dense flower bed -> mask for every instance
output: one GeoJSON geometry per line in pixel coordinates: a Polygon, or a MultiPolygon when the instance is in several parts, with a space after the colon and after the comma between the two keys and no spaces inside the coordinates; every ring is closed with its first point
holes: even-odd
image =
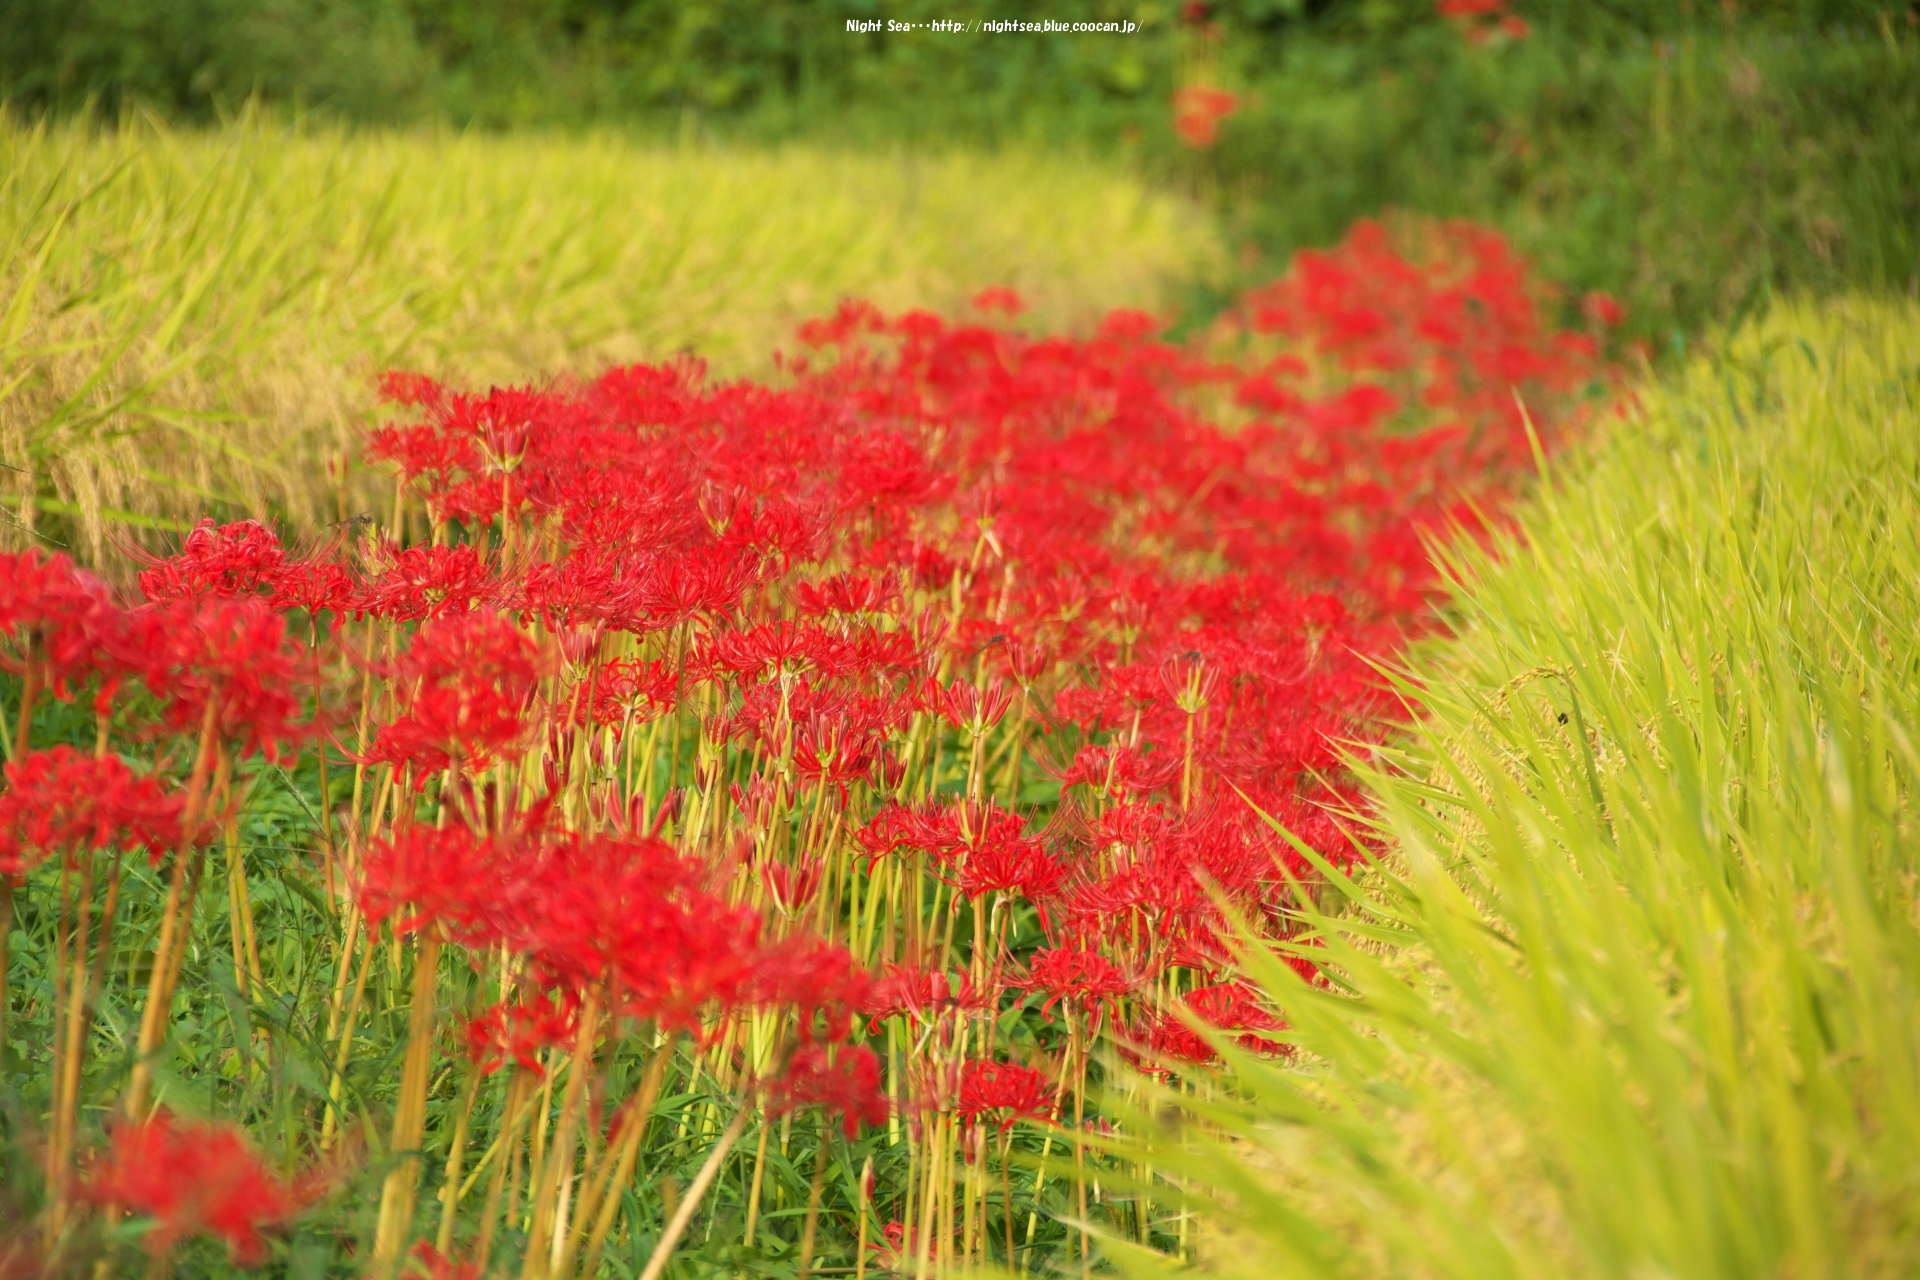
{"type": "MultiPolygon", "coordinates": [[[[1352,858],[1339,753],[1394,712],[1372,665],[1431,624],[1436,578],[1423,540],[1486,520],[1607,383],[1601,333],[1551,332],[1525,266],[1491,233],[1459,226],[1417,228],[1398,243],[1371,224],[1249,297],[1199,348],[1164,343],[1151,316],[1116,312],[1085,340],[1029,336],[1011,325],[1018,298],[989,289],[972,323],[851,305],[806,327],[780,385],[710,384],[694,361],[615,369],[589,384],[468,392],[402,373],[384,382],[398,420],[373,435],[366,456],[396,473],[393,511],[312,548],[288,549],[262,524],[203,524],[143,571],[132,603],[64,560],[26,552],[0,562],[0,619],[23,693],[0,815],[0,873],[10,886],[59,883],[60,935],[49,983],[58,1030],[46,1140],[48,1246],[101,1202],[154,1215],[156,1251],[196,1228],[225,1235],[241,1259],[328,1183],[239,1173],[247,1148],[155,1110],[153,1065],[173,1031],[195,904],[219,874],[207,852],[229,832],[225,950],[241,998],[268,998],[246,862],[230,852],[241,765],[322,753],[313,857],[335,916],[323,1037],[334,1068],[298,1157],[315,1162],[365,1117],[342,1104],[343,1079],[364,1068],[363,997],[370,965],[408,972],[411,1014],[388,1065],[377,1144],[396,1154],[370,1215],[373,1269],[389,1275],[436,1221],[428,1269],[528,1258],[522,1275],[593,1274],[623,1216],[623,1197],[668,1073],[721,1099],[697,1177],[649,1234],[654,1277],[750,1123],[758,1126],[744,1230],[752,1245],[772,1117],[817,1107],[846,1137],[878,1125],[855,1204],[825,1213],[858,1269],[985,1260],[1027,1266],[1046,1210],[1086,1217],[1089,1179],[1010,1174],[1020,1124],[1084,1168],[1089,1076],[1115,1050],[1152,1071],[1187,1072],[1214,1056],[1206,1026],[1284,1054],[1285,1013],[1236,980],[1222,910],[1251,917],[1287,948],[1291,896],[1314,870],[1269,820],[1336,864],[1352,858]],[[151,952],[130,995],[142,1013],[110,1161],[83,1175],[80,1084],[112,930],[132,856],[158,873],[151,952]],[[163,1152],[170,1169],[207,1148],[251,1211],[170,1196],[125,1167],[134,1152],[163,1152]],[[92,696],[98,735],[81,747],[29,743],[36,699],[92,696]],[[425,1185],[473,1194],[423,1214],[425,1185]]],[[[795,1264],[803,1276],[821,1251],[823,1135],[795,1264]]],[[[1139,1199],[1131,1231],[1175,1231],[1139,1199]]],[[[1312,947],[1287,952],[1312,981],[1312,947]]]]}

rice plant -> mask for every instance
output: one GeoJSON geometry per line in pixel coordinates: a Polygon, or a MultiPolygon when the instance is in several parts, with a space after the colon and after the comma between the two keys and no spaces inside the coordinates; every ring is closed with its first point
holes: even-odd
{"type": "MultiPolygon", "coordinates": [[[[1253,948],[1292,1053],[1263,1059],[1229,1044],[1237,1089],[1160,1094],[1168,1119],[1147,1145],[1157,1166],[1209,1189],[1220,1227],[1197,1251],[1213,1274],[1372,1277],[1890,1276],[1912,1274],[1920,1240],[1920,842],[1914,805],[1920,731],[1920,307],[1858,299],[1782,308],[1661,384],[1579,459],[1556,462],[1508,535],[1447,551],[1457,638],[1421,650],[1394,677],[1417,716],[1402,743],[1356,762],[1370,799],[1349,818],[1369,865],[1350,877],[1324,864],[1328,890],[1300,909],[1322,980],[1303,981],[1276,955],[1253,948]]],[[[1111,1244],[1136,1275],[1177,1269],[1178,1260],[1111,1244]]]]}
{"type": "Polygon", "coordinates": [[[614,134],[490,136],[443,131],[362,131],[274,121],[252,112],[215,131],[180,129],[137,115],[113,123],[30,124],[0,112],[0,462],[6,463],[2,521],[40,532],[98,560],[113,528],[182,527],[207,509],[229,516],[283,514],[305,529],[361,513],[370,492],[354,475],[359,434],[374,423],[376,374],[398,366],[479,384],[527,381],[693,352],[720,375],[767,374],[796,322],[857,294],[889,307],[954,307],[988,284],[1019,288],[1039,322],[1062,329],[1089,322],[1113,306],[1163,307],[1169,282],[1203,270],[1214,255],[1212,229],[1195,209],[1092,161],[1025,153],[850,154],[797,145],[757,151],[647,145],[614,134]]]}

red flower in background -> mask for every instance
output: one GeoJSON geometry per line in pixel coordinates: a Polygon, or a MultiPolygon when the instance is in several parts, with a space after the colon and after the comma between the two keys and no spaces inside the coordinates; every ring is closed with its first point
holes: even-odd
{"type": "Polygon", "coordinates": [[[1177,90],[1172,99],[1175,130],[1183,142],[1195,148],[1211,147],[1217,141],[1220,123],[1240,109],[1243,100],[1230,92],[1208,85],[1194,85],[1177,90]]]}
{"type": "Polygon", "coordinates": [[[579,1006],[569,995],[558,998],[542,995],[523,1001],[508,1001],[491,1007],[468,1023],[466,1033],[469,1057],[484,1074],[491,1074],[512,1061],[524,1070],[537,1072],[542,1069],[537,1055],[542,1049],[572,1045],[577,1035],[579,1006]]]}
{"type": "Polygon", "coordinates": [[[5,765],[7,789],[0,797],[0,875],[17,877],[47,855],[86,849],[144,849],[154,862],[180,842],[182,798],[172,794],[156,779],[135,775],[116,755],[93,758],[62,744],[46,751],[31,751],[5,765]]]}
{"type": "Polygon", "coordinates": [[[536,686],[548,663],[533,639],[505,617],[486,611],[442,615],[424,624],[392,671],[402,693],[403,714],[381,728],[368,757],[375,761],[416,767],[417,786],[458,760],[468,771],[480,771],[523,735],[536,686]]]}
{"type": "Polygon", "coordinates": [[[1042,1007],[1043,1013],[1050,1012],[1054,1005],[1064,1000],[1086,1008],[1130,994],[1139,983],[1116,964],[1096,952],[1066,948],[1049,948],[1036,953],[1030,964],[1024,985],[1028,990],[1044,993],[1047,998],[1042,1007]]]}
{"type": "Polygon", "coordinates": [[[162,701],[164,723],[173,731],[197,735],[204,723],[217,738],[233,745],[242,754],[263,753],[271,758],[311,736],[318,727],[306,713],[316,674],[306,653],[288,638],[285,619],[265,601],[255,597],[183,596],[128,614],[128,627],[118,639],[122,659],[162,701]]]}
{"type": "Polygon", "coordinates": [[[180,1240],[202,1233],[224,1240],[236,1262],[251,1266],[264,1256],[264,1231],[288,1223],[306,1199],[301,1189],[287,1184],[270,1172],[239,1130],[228,1125],[177,1119],[163,1108],[144,1123],[123,1125],[114,1132],[110,1154],[86,1178],[85,1193],[96,1203],[115,1205],[155,1220],[142,1243],[156,1258],[164,1255],[180,1240]]]}
{"type": "Polygon", "coordinates": [[[1051,1113],[1058,1092],[1041,1071],[1015,1064],[985,1060],[971,1060],[962,1067],[957,1113],[965,1119],[976,1120],[989,1111],[1005,1112],[1000,1127],[1004,1130],[1020,1118],[1047,1119],[1051,1113]]]}
{"type": "Polygon", "coordinates": [[[12,636],[22,651],[0,658],[7,670],[24,672],[30,663],[59,696],[66,696],[68,682],[102,670],[115,671],[122,669],[116,658],[123,633],[123,615],[105,584],[88,572],[78,569],[63,553],[44,558],[36,549],[0,557],[0,635],[12,636]]]}
{"type": "Polygon", "coordinates": [[[877,1056],[867,1046],[843,1046],[835,1050],[823,1045],[806,1044],[793,1051],[784,1071],[767,1085],[768,1110],[778,1116],[808,1105],[819,1106],[825,1115],[841,1117],[845,1138],[853,1140],[861,1124],[876,1125],[885,1123],[891,1111],[880,1086],[880,1068],[877,1056]]]}
{"type": "Polygon", "coordinates": [[[140,590],[149,601],[161,601],[200,595],[243,596],[274,587],[287,558],[278,537],[267,527],[251,519],[219,526],[210,518],[203,518],[186,536],[177,555],[161,561],[139,575],[140,590]]]}
{"type": "Polygon", "coordinates": [[[1437,15],[1460,24],[1471,44],[1483,45],[1497,34],[1513,41],[1525,39],[1531,31],[1529,25],[1519,16],[1505,12],[1505,0],[1434,0],[1437,15]]]}
{"type": "Polygon", "coordinates": [[[1624,322],[1626,315],[1625,307],[1609,294],[1603,291],[1591,291],[1584,295],[1582,302],[1582,311],[1592,322],[1607,328],[1615,328],[1624,322]]]}
{"type": "Polygon", "coordinates": [[[369,926],[376,927],[390,920],[394,934],[410,934],[431,928],[481,946],[496,942],[505,934],[523,899],[532,891],[530,878],[518,862],[531,863],[531,855],[522,856],[512,840],[480,836],[460,824],[438,829],[417,823],[386,839],[374,840],[364,856],[356,893],[369,926]]]}
{"type": "Polygon", "coordinates": [[[1018,292],[1006,286],[995,286],[981,290],[972,298],[972,307],[984,313],[998,313],[1010,319],[1020,314],[1027,308],[1018,292]]]}

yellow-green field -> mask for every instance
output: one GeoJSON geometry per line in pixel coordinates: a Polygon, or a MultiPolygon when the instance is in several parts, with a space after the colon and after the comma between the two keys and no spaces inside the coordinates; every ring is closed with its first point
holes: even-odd
{"type": "MultiPolygon", "coordinates": [[[[1784,302],[1701,358],[1640,385],[1634,414],[1553,464],[1509,535],[1449,552],[1455,634],[1414,653],[1405,688],[1418,690],[1421,720],[1359,770],[1384,855],[1357,879],[1330,876],[1328,914],[1313,916],[1339,986],[1313,990],[1272,960],[1257,963],[1301,1052],[1282,1064],[1238,1056],[1242,1096],[1193,1108],[1222,1140],[1148,1124],[1160,1166],[1226,1197],[1227,1242],[1208,1248],[1221,1280],[1408,1278],[1910,1277],[1920,1256],[1920,811],[1920,662],[1912,639],[1920,620],[1920,305],[1859,295],[1826,303],[1784,302]]],[[[1138,1257],[1130,1280],[1168,1280],[1169,1267],[1138,1257]]]]}
{"type": "MultiPolygon", "coordinates": [[[[1073,328],[1114,305],[1166,307],[1175,283],[1209,269],[1219,251],[1199,210],[1092,161],[1026,154],[849,154],[804,147],[749,151],[654,146],[613,135],[511,137],[297,127],[248,116],[216,132],[181,131],[141,117],[103,125],[29,126],[0,114],[0,462],[0,521],[36,528],[94,556],[117,527],[168,526],[213,507],[228,515],[276,512],[303,526],[334,515],[342,490],[327,474],[374,412],[373,377],[389,366],[420,369],[486,385],[696,351],[721,375],[763,373],[796,320],[858,295],[890,307],[959,308],[981,286],[1010,283],[1029,298],[1036,325],[1073,328]]],[[[30,536],[6,527],[6,546],[30,536]]]]}

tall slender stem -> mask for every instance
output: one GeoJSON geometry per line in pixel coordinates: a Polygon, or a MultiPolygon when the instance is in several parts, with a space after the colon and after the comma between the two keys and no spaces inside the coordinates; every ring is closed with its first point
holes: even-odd
{"type": "Polygon", "coordinates": [[[71,1181],[67,1174],[72,1159],[73,1133],[77,1113],[83,1021],[90,970],[89,942],[95,859],[91,849],[84,856],[78,892],[74,901],[75,920],[67,966],[70,978],[65,996],[64,1018],[55,1033],[65,1038],[57,1063],[52,1131],[48,1151],[48,1175],[54,1201],[49,1221],[50,1236],[56,1236],[65,1223],[71,1181]]]}
{"type": "Polygon", "coordinates": [[[754,1160],[742,1243],[749,1248],[754,1247],[767,1150],[771,1128],[763,1105],[759,1108],[760,1120],[760,1130],[754,1160]]]}
{"type": "Polygon", "coordinates": [[[551,1265],[550,1246],[555,1238],[555,1219],[561,1191],[573,1169],[575,1132],[586,1084],[592,1074],[592,1060],[599,1013],[597,993],[589,992],[581,1008],[575,1046],[570,1060],[568,1080],[540,1185],[534,1189],[533,1217],[521,1274],[524,1280],[541,1280],[551,1265]]]}
{"type": "Polygon", "coordinates": [[[402,1066],[400,1087],[388,1152],[400,1158],[383,1185],[373,1258],[373,1275],[381,1280],[396,1274],[413,1222],[419,1167],[419,1149],[424,1133],[425,1112],[430,1076],[432,1039],[440,941],[436,935],[424,934],[417,943],[408,1041],[402,1066]]]}
{"type": "Polygon", "coordinates": [[[585,1240],[586,1253],[579,1275],[589,1278],[597,1272],[602,1250],[620,1204],[617,1189],[624,1186],[630,1177],[672,1056],[672,1041],[667,1041],[656,1049],[636,1097],[629,1102],[617,1144],[618,1156],[608,1161],[604,1176],[593,1183],[578,1205],[576,1235],[559,1271],[565,1274],[581,1244],[580,1234],[592,1216],[593,1225],[585,1240]]]}
{"type": "Polygon", "coordinates": [[[362,1006],[375,950],[374,940],[369,936],[362,954],[351,997],[339,1030],[335,1060],[328,1087],[328,1106],[323,1122],[319,1145],[322,1151],[328,1150],[336,1132],[344,1083],[344,1074],[350,1054],[359,1013],[362,1006]]]}
{"type": "Polygon", "coordinates": [[[447,1160],[441,1195],[442,1209],[435,1247],[440,1256],[446,1256],[451,1247],[453,1230],[457,1214],[464,1157],[470,1131],[471,1116],[481,1077],[479,1068],[470,1062],[467,1073],[468,1078],[447,1160]]]}
{"type": "Polygon", "coordinates": [[[204,714],[195,762],[184,807],[181,844],[175,853],[138,1036],[132,1073],[124,1101],[126,1115],[137,1124],[146,1118],[152,1079],[152,1057],[162,1040],[171,1001],[173,958],[186,888],[188,863],[192,862],[206,788],[215,752],[214,730],[217,700],[210,696],[204,714]]]}
{"type": "Polygon", "coordinates": [[[744,1129],[750,1109],[741,1107],[710,1153],[665,1229],[641,1275],[640,1280],[658,1280],[698,1206],[716,1177],[726,1156],[744,1129]]]}
{"type": "Polygon", "coordinates": [[[14,886],[10,878],[0,873],[0,1085],[4,1085],[9,1071],[8,1060],[10,1049],[9,1032],[10,996],[10,936],[15,923],[14,886]]]}
{"type": "Polygon", "coordinates": [[[808,1203],[797,1266],[797,1280],[808,1280],[813,1260],[819,1212],[823,1191],[831,1126],[824,1114],[816,1150],[808,1203]]]}
{"type": "Polygon", "coordinates": [[[506,1186],[510,1163],[517,1168],[521,1126],[528,1110],[526,1103],[533,1076],[530,1071],[516,1067],[507,1092],[501,1124],[501,1152],[496,1160],[481,1218],[481,1233],[473,1254],[476,1265],[486,1274],[502,1196],[506,1186]]]}

